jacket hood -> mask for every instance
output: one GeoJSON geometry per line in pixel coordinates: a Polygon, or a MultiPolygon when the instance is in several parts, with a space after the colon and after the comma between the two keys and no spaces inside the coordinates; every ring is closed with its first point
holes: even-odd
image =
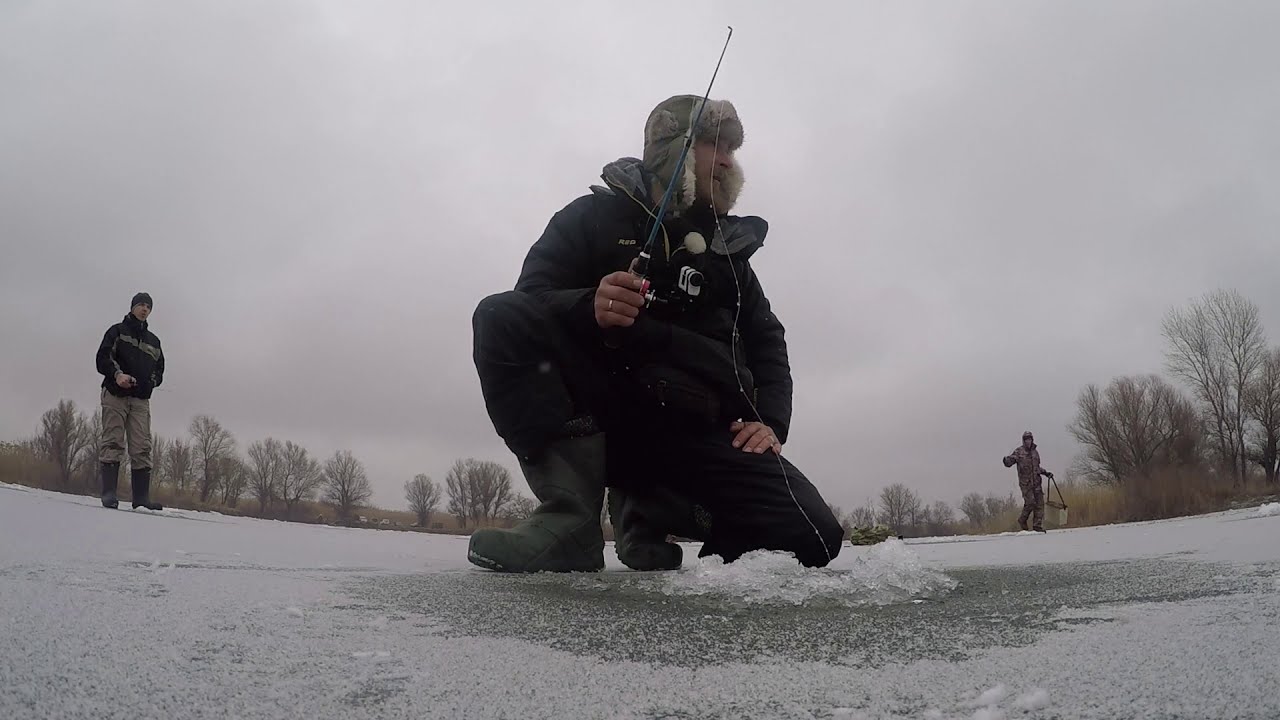
{"type": "MultiPolygon", "coordinates": [[[[605,185],[592,185],[591,189],[596,195],[615,196],[619,193],[631,199],[652,217],[656,214],[659,202],[655,201],[650,191],[657,179],[647,168],[642,160],[632,157],[624,157],[604,165],[601,176],[605,185]]],[[[709,244],[711,251],[721,255],[732,255],[746,259],[751,257],[763,244],[768,231],[768,223],[762,218],[755,216],[720,215],[717,221],[714,236],[709,244]]]]}

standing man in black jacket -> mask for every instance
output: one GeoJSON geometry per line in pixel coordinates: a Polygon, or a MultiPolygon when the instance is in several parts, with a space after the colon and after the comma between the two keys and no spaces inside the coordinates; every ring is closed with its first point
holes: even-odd
{"type": "Polygon", "coordinates": [[[130,312],[122,321],[110,327],[105,333],[96,355],[97,370],[103,377],[101,396],[101,462],[102,504],[110,509],[118,506],[116,491],[120,465],[127,441],[131,472],[132,508],[162,509],[161,504],[151,501],[149,494],[152,467],[150,398],[153,390],[162,384],[165,366],[164,357],[158,337],[150,331],[147,321],[153,306],[150,294],[141,291],[133,297],[130,312]]]}
{"type": "Polygon", "coordinates": [[[682,565],[682,548],[666,540],[671,535],[704,541],[700,556],[719,555],[726,563],[757,549],[791,552],[806,566],[826,566],[838,553],[844,531],[815,487],[781,453],[791,419],[792,381],[783,329],[748,260],[762,245],[769,225],[760,218],[729,215],[743,183],[734,154],[743,142],[743,128],[732,103],[710,100],[693,129],[702,97],[682,94],[660,103],[644,125],[644,159],[623,158],[604,166],[601,185],[557,212],[528,253],[514,290],[484,298],[473,315],[474,358],[491,421],[515,456],[540,505],[531,517],[511,530],[481,529],[471,535],[468,559],[478,566],[501,571],[592,571],[604,568],[600,515],[606,483],[618,557],[626,566],[641,570],[673,569],[682,565]],[[652,249],[651,287],[630,271],[649,234],[689,132],[695,137],[652,249]]]}

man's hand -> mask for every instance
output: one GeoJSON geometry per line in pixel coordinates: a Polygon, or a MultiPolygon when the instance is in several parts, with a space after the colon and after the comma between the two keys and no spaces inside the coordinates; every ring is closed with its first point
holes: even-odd
{"type": "Polygon", "coordinates": [[[644,298],[639,292],[642,282],[640,278],[626,271],[617,271],[603,278],[598,286],[594,300],[594,311],[596,322],[601,328],[618,327],[631,327],[644,304],[644,298]]]}
{"type": "Polygon", "coordinates": [[[762,453],[767,449],[771,449],[777,454],[781,454],[781,446],[771,428],[759,422],[750,422],[734,421],[730,427],[730,432],[737,433],[733,441],[733,446],[742,448],[744,452],[762,453]]]}
{"type": "Polygon", "coordinates": [[[119,387],[127,389],[136,385],[136,380],[131,376],[122,372],[117,372],[115,376],[116,383],[119,387]]]}
{"type": "Polygon", "coordinates": [[[1048,471],[1044,471],[1044,475],[1049,479],[1052,480],[1054,479],[1054,475],[1053,473],[1048,471]]]}

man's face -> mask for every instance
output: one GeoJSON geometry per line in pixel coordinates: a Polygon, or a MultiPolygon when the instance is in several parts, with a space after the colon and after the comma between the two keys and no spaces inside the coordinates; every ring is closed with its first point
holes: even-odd
{"type": "Polygon", "coordinates": [[[150,307],[143,303],[139,303],[132,308],[132,314],[140,321],[146,321],[151,311],[150,307]]]}
{"type": "Polygon", "coordinates": [[[1023,437],[1023,444],[1024,448],[1030,449],[1033,442],[1033,438],[1029,437],[1023,437]]]}
{"type": "Polygon", "coordinates": [[[696,178],[696,196],[699,201],[712,204],[718,212],[727,212],[732,200],[725,185],[725,176],[734,166],[733,152],[724,144],[718,145],[712,140],[704,139],[696,142],[693,148],[696,178]]]}

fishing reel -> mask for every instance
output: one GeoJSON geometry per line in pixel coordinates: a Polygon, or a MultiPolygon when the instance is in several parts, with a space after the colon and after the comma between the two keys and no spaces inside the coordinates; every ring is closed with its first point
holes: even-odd
{"type": "Polygon", "coordinates": [[[652,265],[647,254],[642,253],[638,259],[633,272],[642,279],[641,293],[645,301],[644,308],[670,308],[679,312],[692,307],[698,299],[702,297],[705,284],[705,277],[701,271],[690,265],[669,266],[657,268],[659,272],[651,273],[652,265]]]}

